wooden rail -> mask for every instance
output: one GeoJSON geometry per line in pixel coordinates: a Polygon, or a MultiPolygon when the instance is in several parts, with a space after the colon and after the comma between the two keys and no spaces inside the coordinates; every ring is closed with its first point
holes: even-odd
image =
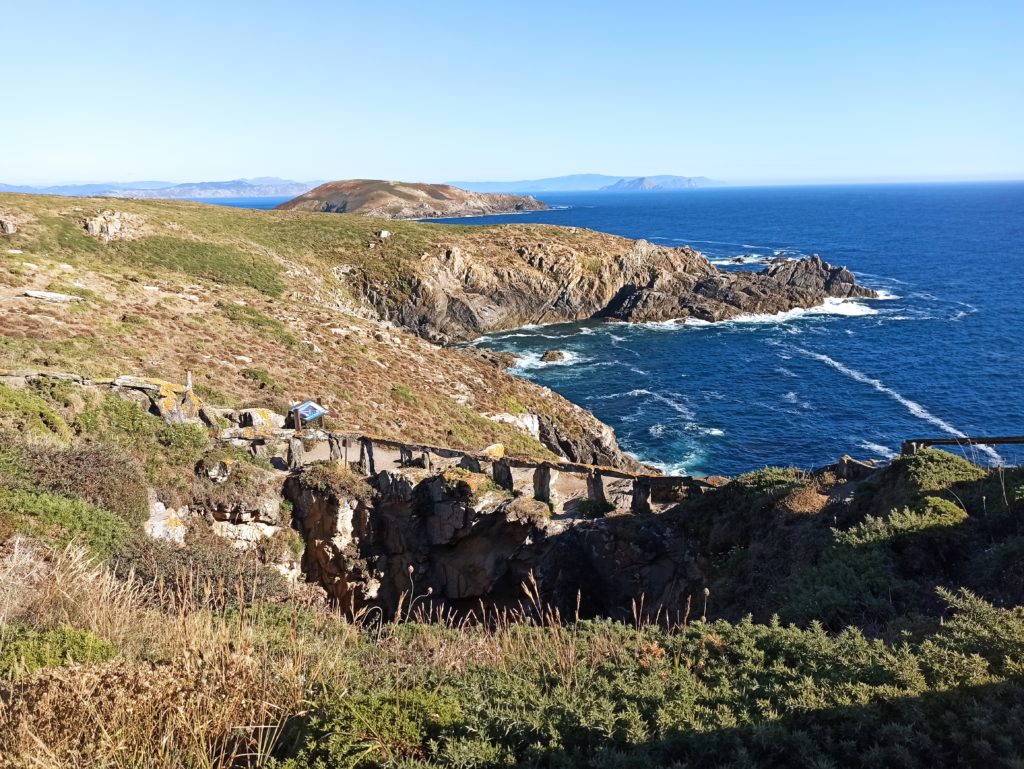
{"type": "Polygon", "coordinates": [[[968,437],[927,438],[917,438],[904,441],[901,447],[901,454],[906,455],[916,454],[920,449],[935,446],[1008,445],[1024,445],[1024,436],[982,437],[968,437]]]}

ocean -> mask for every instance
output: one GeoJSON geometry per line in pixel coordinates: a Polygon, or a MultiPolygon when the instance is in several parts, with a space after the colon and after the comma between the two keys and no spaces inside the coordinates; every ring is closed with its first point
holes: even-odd
{"type": "MultiPolygon", "coordinates": [[[[848,266],[862,283],[884,292],[882,300],[831,303],[825,307],[773,317],[748,317],[718,324],[633,324],[592,322],[528,328],[483,337],[476,344],[523,355],[514,373],[547,386],[584,407],[615,428],[622,447],[640,459],[671,472],[733,475],[770,465],[814,468],[848,454],[861,458],[891,458],[906,438],[969,435],[1024,435],[1024,183],[954,184],[701,189],[677,193],[546,193],[540,197],[555,208],[551,211],[455,220],[460,224],[539,223],[585,227],[671,246],[690,244],[724,269],[761,269],[763,257],[820,254],[827,262],[848,266]],[[539,357],[550,348],[568,353],[564,362],[543,364],[539,357]]],[[[1024,462],[1022,447],[965,448],[962,453],[985,464],[1024,462]]]]}

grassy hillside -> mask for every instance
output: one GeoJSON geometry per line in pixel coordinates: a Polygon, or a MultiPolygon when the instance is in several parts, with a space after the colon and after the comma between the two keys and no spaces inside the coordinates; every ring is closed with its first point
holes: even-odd
{"type": "MultiPolygon", "coordinates": [[[[752,473],[668,512],[683,526],[707,582],[684,615],[656,624],[556,617],[528,581],[518,612],[481,611],[465,621],[438,615],[410,572],[411,594],[392,623],[375,608],[346,619],[325,606],[319,589],[294,588],[266,564],[293,562],[302,543],[287,527],[244,553],[216,537],[206,517],[195,519],[182,548],[149,540],[142,531],[153,500],[208,512],[274,493],[283,476],[249,453],[211,444],[209,431],[197,425],[170,425],[104,389],[38,379],[17,388],[0,383],[0,768],[143,767],[360,767],[961,766],[1021,767],[1024,756],[1024,470],[982,468],[939,450],[903,458],[862,484],[847,484],[829,470],[814,474],[776,467],[752,473]],[[202,469],[224,460],[235,463],[229,481],[217,484],[202,469]]],[[[188,204],[0,196],[0,216],[17,217],[20,232],[0,244],[0,368],[71,370],[98,376],[137,372],[179,381],[191,369],[201,395],[223,405],[266,404],[313,396],[331,405],[334,424],[410,439],[478,448],[498,439],[523,454],[546,451],[520,430],[485,419],[484,413],[532,410],[584,427],[595,422],[570,404],[467,353],[437,347],[372,319],[350,290],[352,269],[400,281],[413,274],[421,252],[456,242],[489,254],[488,231],[388,222],[395,235],[384,246],[371,235],[381,224],[348,216],[253,212],[188,204]],[[105,243],[84,234],[83,218],[113,207],[130,215],[139,237],[105,243]],[[79,300],[57,305],[22,296],[27,288],[64,292],[79,300]]]]}
{"type": "Polygon", "coordinates": [[[284,408],[286,402],[313,397],[329,407],[334,425],[404,439],[472,449],[502,441],[512,452],[544,456],[546,450],[521,430],[483,418],[481,414],[532,412],[550,415],[568,429],[600,427],[588,414],[549,392],[503,373],[467,353],[433,346],[397,329],[382,328],[352,285],[363,280],[399,287],[413,279],[422,255],[481,233],[466,228],[375,220],[352,216],[254,211],[172,201],[141,201],[0,195],[0,215],[20,222],[18,234],[0,240],[0,369],[72,371],[97,377],[133,373],[180,381],[192,370],[200,396],[223,406],[261,405],[284,408]],[[107,242],[86,235],[84,219],[112,209],[133,217],[132,238],[107,242]],[[54,304],[22,296],[29,288],[75,295],[73,304],[54,304]],[[384,225],[394,234],[383,243],[372,234],[384,225]]]}

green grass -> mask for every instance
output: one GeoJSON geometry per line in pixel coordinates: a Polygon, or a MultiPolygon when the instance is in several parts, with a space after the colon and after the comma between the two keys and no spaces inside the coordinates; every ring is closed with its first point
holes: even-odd
{"type": "Polygon", "coordinates": [[[130,540],[133,532],[128,522],[116,514],[94,506],[81,500],[62,496],[50,492],[22,489],[0,489],[0,519],[6,519],[18,532],[63,544],[79,541],[98,557],[108,558],[130,540]]]}
{"type": "Polygon", "coordinates": [[[8,428],[18,433],[49,435],[64,437],[70,436],[71,431],[65,419],[41,396],[29,390],[16,390],[0,383],[0,427],[8,428]]]}
{"type": "Polygon", "coordinates": [[[288,347],[297,347],[298,339],[284,323],[268,316],[257,309],[228,302],[218,302],[216,306],[222,312],[233,322],[242,325],[255,329],[267,337],[288,347]]]}
{"type": "Polygon", "coordinates": [[[273,258],[253,253],[228,245],[162,235],[148,237],[137,240],[113,243],[109,247],[119,260],[135,266],[157,267],[224,284],[250,287],[271,297],[278,297],[283,293],[285,286],[281,279],[281,268],[273,258]]]}

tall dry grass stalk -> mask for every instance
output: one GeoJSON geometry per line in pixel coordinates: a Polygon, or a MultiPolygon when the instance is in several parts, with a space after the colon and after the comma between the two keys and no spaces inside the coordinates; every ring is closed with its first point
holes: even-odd
{"type": "MultiPolygon", "coordinates": [[[[16,621],[42,628],[66,625],[96,634],[113,644],[122,656],[109,663],[41,670],[0,686],[0,767],[33,767],[60,769],[85,766],[166,768],[188,766],[207,768],[257,766],[265,762],[287,718],[301,712],[310,687],[346,676],[347,652],[359,631],[339,618],[324,613],[308,633],[297,632],[295,615],[282,628],[279,610],[270,622],[259,605],[240,610],[226,610],[213,589],[199,592],[210,600],[155,598],[153,589],[132,579],[121,580],[74,547],[49,555],[49,563],[36,583],[21,588],[6,581],[16,596],[6,599],[4,621],[16,621]]],[[[8,565],[5,579],[16,571],[8,565]]]]}

